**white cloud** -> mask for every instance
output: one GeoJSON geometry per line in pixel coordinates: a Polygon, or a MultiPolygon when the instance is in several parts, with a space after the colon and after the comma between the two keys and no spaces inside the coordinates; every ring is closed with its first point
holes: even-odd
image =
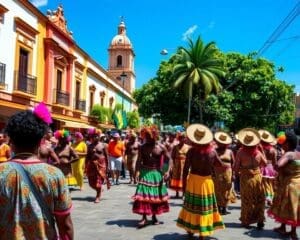
{"type": "Polygon", "coordinates": [[[208,26],[208,29],[213,29],[215,25],[215,22],[213,21],[211,21],[208,26]]]}
{"type": "Polygon", "coordinates": [[[182,39],[182,40],[186,41],[196,30],[198,27],[197,25],[195,25],[191,26],[184,34],[183,32],[182,39]]]}
{"type": "Polygon", "coordinates": [[[44,6],[46,6],[48,4],[48,0],[31,0],[32,4],[37,8],[44,6]]]}

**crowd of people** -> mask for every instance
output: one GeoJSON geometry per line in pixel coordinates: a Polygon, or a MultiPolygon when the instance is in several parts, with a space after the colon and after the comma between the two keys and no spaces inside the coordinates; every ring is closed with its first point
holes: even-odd
{"type": "Polygon", "coordinates": [[[207,126],[200,124],[190,124],[185,132],[167,133],[163,137],[156,126],[144,126],[138,131],[129,130],[126,135],[118,131],[103,133],[100,129],[93,128],[83,131],[54,130],[50,128],[51,116],[45,105],[41,103],[35,109],[17,113],[10,118],[4,132],[0,133],[0,239],[74,239],[74,234],[71,216],[72,205],[70,189],[75,187],[84,192],[84,179],[86,178],[90,187],[95,190],[95,203],[101,203],[101,194],[105,185],[107,189],[119,187],[121,177],[126,177],[124,171],[129,173],[128,184],[136,184],[136,190],[132,198],[133,203],[132,212],[142,216],[136,227],[141,228],[149,224],[157,225],[161,223],[157,216],[170,210],[169,197],[183,199],[182,208],[178,214],[177,226],[184,229],[190,236],[198,234],[200,240],[210,235],[216,230],[226,228],[221,215],[230,214],[228,206],[239,198],[241,202],[241,211],[240,215],[241,227],[249,228],[251,224],[256,224],[258,230],[264,228],[265,212],[281,224],[275,231],[283,236],[298,239],[296,229],[300,224],[300,152],[297,144],[297,136],[292,132],[281,133],[278,138],[265,129],[244,128],[235,134],[220,130],[212,132],[207,126]],[[175,196],[169,196],[168,188],[175,190],[175,196]],[[286,225],[291,226],[291,230],[287,231],[286,225]]]}

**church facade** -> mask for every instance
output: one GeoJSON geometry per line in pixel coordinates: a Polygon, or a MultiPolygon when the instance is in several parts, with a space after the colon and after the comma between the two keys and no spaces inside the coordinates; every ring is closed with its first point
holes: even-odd
{"type": "MultiPolygon", "coordinates": [[[[78,46],[73,38],[72,32],[68,30],[62,6],[43,14],[27,0],[1,0],[0,5],[0,129],[4,126],[9,116],[20,110],[29,109],[42,101],[47,105],[51,112],[54,120],[55,128],[87,128],[91,126],[98,127],[98,122],[90,116],[90,112],[95,104],[113,109],[117,103],[122,104],[123,111],[132,111],[138,109],[132,96],[135,87],[134,54],[132,45],[126,34],[126,26],[122,19],[119,25],[117,35],[113,37],[109,47],[109,68],[105,69],[83,49],[78,46]]],[[[115,127],[108,122],[100,125],[104,128],[115,127]]]]}

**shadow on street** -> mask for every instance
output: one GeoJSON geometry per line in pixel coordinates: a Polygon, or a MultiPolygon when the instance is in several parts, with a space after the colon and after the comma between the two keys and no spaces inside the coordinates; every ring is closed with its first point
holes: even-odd
{"type": "Polygon", "coordinates": [[[109,225],[118,225],[120,227],[124,227],[137,228],[138,222],[138,220],[126,219],[120,219],[118,220],[107,221],[106,224],[109,225]]]}
{"type": "MultiPolygon", "coordinates": [[[[151,239],[156,240],[191,240],[198,239],[199,237],[199,236],[195,234],[193,237],[189,237],[189,235],[187,234],[171,233],[165,233],[167,234],[162,234],[156,235],[151,239]]],[[[217,238],[211,237],[207,237],[204,239],[209,240],[218,240],[217,238]]]]}
{"type": "Polygon", "coordinates": [[[255,238],[260,238],[265,239],[266,237],[274,239],[289,239],[291,238],[287,237],[286,238],[277,233],[270,229],[258,230],[255,228],[253,228],[244,233],[244,234],[248,236],[257,239],[255,238]]]}

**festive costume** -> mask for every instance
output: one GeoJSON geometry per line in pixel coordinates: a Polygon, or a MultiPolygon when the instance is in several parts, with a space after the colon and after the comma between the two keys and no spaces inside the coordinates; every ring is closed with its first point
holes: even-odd
{"type": "Polygon", "coordinates": [[[300,226],[300,191],[299,193],[300,185],[300,160],[292,160],[285,165],[278,173],[278,183],[272,206],[270,208],[268,211],[268,215],[276,220],[276,221],[293,226],[300,226]]]}
{"type": "Polygon", "coordinates": [[[177,226],[183,228],[188,232],[193,233],[199,233],[200,236],[208,236],[212,234],[214,230],[219,229],[224,229],[224,224],[220,215],[218,211],[218,208],[214,192],[214,185],[211,176],[201,176],[193,174],[189,174],[187,181],[187,183],[184,201],[182,209],[177,220],[177,226]]]}
{"type": "Polygon", "coordinates": [[[170,184],[170,188],[176,191],[182,191],[182,179],[183,169],[186,158],[186,154],[189,148],[189,146],[185,144],[180,148],[177,144],[174,148],[174,164],[172,170],[172,176],[170,184]]]}

